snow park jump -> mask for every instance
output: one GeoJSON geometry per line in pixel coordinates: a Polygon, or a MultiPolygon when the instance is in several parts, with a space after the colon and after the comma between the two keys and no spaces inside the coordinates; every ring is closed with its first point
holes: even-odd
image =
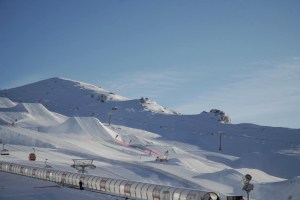
{"type": "Polygon", "coordinates": [[[162,155],[145,147],[141,145],[132,145],[128,143],[121,141],[117,136],[114,140],[121,145],[127,147],[133,148],[141,151],[147,154],[156,156],[160,157],[162,155]]]}

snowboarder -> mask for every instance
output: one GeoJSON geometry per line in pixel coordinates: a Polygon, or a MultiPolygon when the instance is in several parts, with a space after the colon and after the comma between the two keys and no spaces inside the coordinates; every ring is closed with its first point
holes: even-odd
{"type": "Polygon", "coordinates": [[[82,181],[80,179],[79,184],[80,190],[84,190],[82,181]]]}

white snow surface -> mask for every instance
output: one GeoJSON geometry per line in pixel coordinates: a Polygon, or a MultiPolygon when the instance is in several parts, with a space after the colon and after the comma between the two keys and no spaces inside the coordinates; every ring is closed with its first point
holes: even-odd
{"type": "MultiPolygon", "coordinates": [[[[138,100],[131,100],[91,85],[60,78],[54,78],[9,90],[0,91],[0,117],[0,138],[10,152],[10,156],[1,156],[0,160],[28,165],[43,167],[46,159],[53,168],[75,172],[77,171],[69,166],[73,163],[72,159],[93,159],[97,168],[93,170],[87,170],[89,174],[172,186],[192,188],[220,193],[222,199],[234,195],[247,195],[242,189],[243,175],[252,174],[254,189],[250,194],[250,199],[255,200],[265,199],[280,200],[297,200],[300,196],[300,130],[277,127],[269,127],[250,124],[223,124],[213,114],[204,112],[198,115],[181,115],[163,107],[150,100],[142,103],[138,100]],[[155,161],[156,156],[147,154],[144,150],[150,150],[159,154],[169,151],[169,162],[160,163],[155,161]],[[35,162],[28,161],[28,154],[32,152],[34,147],[38,158],[35,162]],[[108,95],[108,101],[102,102],[95,98],[102,94],[108,95]],[[67,88],[67,92],[62,88],[67,88]]],[[[6,199],[13,200],[21,198],[25,200],[38,199],[44,200],[61,199],[121,199],[101,194],[56,187],[43,188],[43,186],[50,186],[54,183],[22,177],[0,172],[0,199],[6,199]]]]}
{"type": "Polygon", "coordinates": [[[0,108],[7,108],[15,106],[16,104],[9,99],[5,97],[0,97],[0,108]]]}

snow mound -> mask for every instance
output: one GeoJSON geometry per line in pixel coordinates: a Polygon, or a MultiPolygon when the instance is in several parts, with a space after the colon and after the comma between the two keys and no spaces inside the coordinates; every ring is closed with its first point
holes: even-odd
{"type": "Polygon", "coordinates": [[[56,113],[54,113],[46,109],[42,104],[36,103],[19,103],[15,105],[15,106],[7,108],[0,108],[1,115],[0,116],[1,122],[3,125],[10,124],[14,125],[18,124],[20,126],[24,127],[28,127],[45,126],[56,125],[62,122],[66,119],[66,117],[60,114],[56,113]]]}
{"type": "Polygon", "coordinates": [[[56,123],[58,123],[62,121],[65,117],[59,114],[55,113],[52,112],[45,108],[42,104],[36,103],[23,103],[23,105],[29,113],[35,116],[40,119],[44,117],[45,120],[52,121],[56,123]]]}
{"type": "Polygon", "coordinates": [[[0,97],[0,108],[9,108],[15,106],[16,104],[9,99],[5,97],[0,97]]]}
{"type": "Polygon", "coordinates": [[[286,179],[276,177],[268,174],[262,171],[257,169],[241,168],[236,170],[242,174],[246,175],[247,174],[251,174],[253,178],[252,182],[253,181],[255,183],[260,183],[277,182],[283,181],[286,179]]]}
{"type": "Polygon", "coordinates": [[[70,118],[69,118],[64,122],[59,125],[56,126],[44,127],[39,128],[39,131],[43,132],[52,133],[63,133],[68,134],[85,135],[87,134],[100,137],[103,139],[110,139],[114,138],[117,134],[113,131],[104,126],[97,118],[91,117],[72,117],[70,118]]]}
{"type": "Polygon", "coordinates": [[[23,103],[19,106],[26,108],[24,109],[30,114],[29,117],[21,121],[24,125],[28,125],[29,126],[34,123],[36,123],[42,125],[55,125],[60,123],[66,119],[66,117],[62,115],[52,112],[45,108],[42,104],[36,103],[23,103]]]}
{"type": "Polygon", "coordinates": [[[27,109],[26,108],[23,103],[19,103],[21,104],[16,104],[12,107],[0,108],[0,112],[25,112],[29,113],[27,109]]]}

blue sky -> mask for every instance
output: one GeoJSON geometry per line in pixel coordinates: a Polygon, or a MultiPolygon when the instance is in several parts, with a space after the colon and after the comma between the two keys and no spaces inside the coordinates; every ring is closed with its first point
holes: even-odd
{"type": "Polygon", "coordinates": [[[195,114],[215,108],[220,109],[228,113],[234,123],[253,123],[264,125],[300,128],[300,0],[272,0],[268,1],[254,0],[232,0],[228,1],[214,0],[165,1],[155,0],[148,1],[132,0],[59,0],[0,0],[0,66],[1,72],[0,89],[10,88],[52,77],[63,77],[93,84],[130,98],[148,97],[162,105],[185,114],[195,114]]]}

